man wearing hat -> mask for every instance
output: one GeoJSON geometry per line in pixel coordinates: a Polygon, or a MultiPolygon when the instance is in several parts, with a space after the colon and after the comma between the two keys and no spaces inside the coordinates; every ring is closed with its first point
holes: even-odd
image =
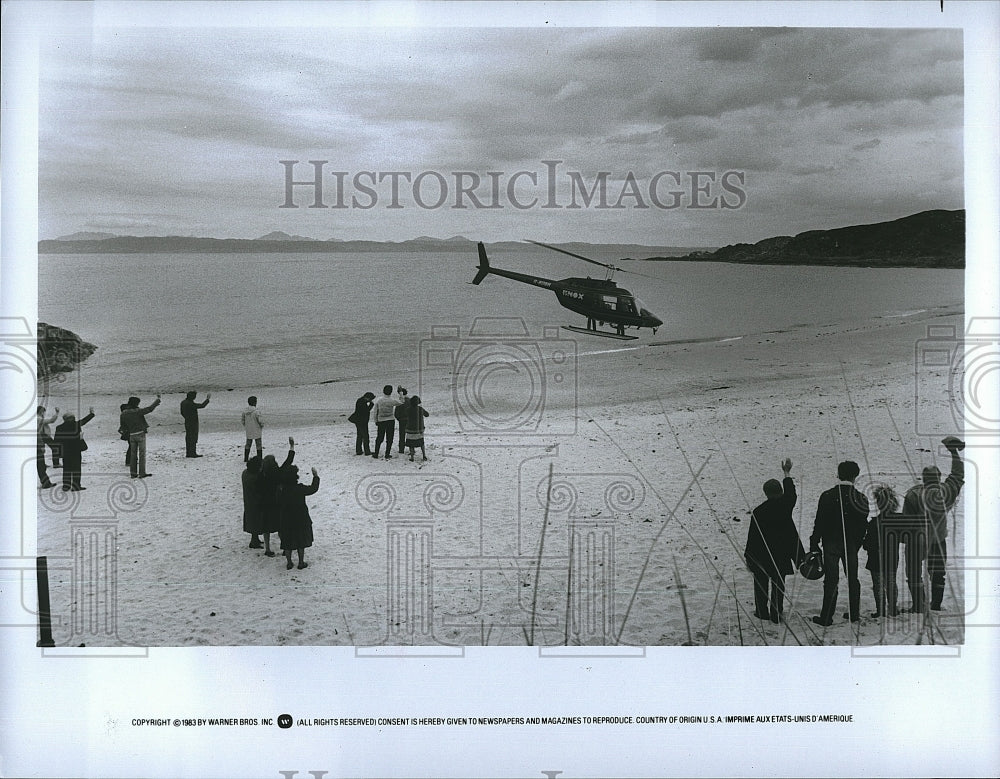
{"type": "Polygon", "coordinates": [[[949,436],[941,441],[951,456],[951,472],[942,484],[940,471],[936,466],[925,467],[922,472],[922,483],[911,488],[905,495],[902,514],[909,517],[920,518],[924,521],[924,532],[906,543],[906,576],[912,599],[911,612],[922,612],[926,610],[926,592],[923,579],[924,559],[931,586],[931,597],[930,606],[931,610],[941,610],[945,586],[947,512],[955,503],[964,483],[964,464],[958,453],[965,446],[964,442],[953,436],[949,436]]]}

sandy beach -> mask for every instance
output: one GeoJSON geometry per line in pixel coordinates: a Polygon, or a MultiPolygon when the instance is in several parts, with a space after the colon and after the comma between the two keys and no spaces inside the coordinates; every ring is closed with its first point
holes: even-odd
{"type": "MultiPolygon", "coordinates": [[[[789,576],[785,623],[776,625],[753,618],[752,580],[743,562],[750,509],[762,501],[761,483],[780,474],[779,460],[790,456],[799,496],[794,518],[807,547],[819,494],[836,482],[836,462],[854,458],[861,466],[860,488],[884,480],[902,495],[925,464],[947,465],[939,440],[952,424],[945,368],[925,383],[914,367],[915,349],[931,324],[963,327],[960,309],[946,308],[900,316],[801,328],[721,342],[675,343],[647,336],[630,350],[599,349],[583,336],[565,382],[549,381],[540,425],[531,432],[476,428],[455,379],[413,367],[385,380],[421,388],[427,410],[428,461],[378,460],[354,455],[354,428],[346,419],[358,394],[381,387],[346,379],[321,385],[256,388],[217,392],[201,414],[200,459],[186,459],[178,393],[149,415],[148,479],[130,480],[116,430],[120,397],[84,395],[78,408],[94,407],[97,416],[85,429],[84,492],[38,491],[38,550],[49,558],[55,641],[58,646],[505,645],[617,644],[628,645],[846,645],[962,643],[964,605],[962,571],[951,569],[943,611],[930,617],[869,618],[874,596],[861,552],[862,620],[857,626],[839,618],[825,631],[811,622],[822,600],[822,583],[789,576]],[[320,492],[308,499],[315,535],[306,570],[286,570],[283,557],[265,558],[242,530],[243,435],[238,418],[248,394],[259,394],[266,423],[263,445],[281,461],[292,435],[304,481],[313,466],[321,476],[320,492]]],[[[948,545],[954,558],[966,539],[961,500],[950,521],[948,545]]],[[[75,400],[53,392],[48,405],[73,409],[75,400]]],[[[900,606],[910,600],[900,571],[900,606]]],[[[846,612],[846,587],[842,578],[840,604],[846,612]]]]}

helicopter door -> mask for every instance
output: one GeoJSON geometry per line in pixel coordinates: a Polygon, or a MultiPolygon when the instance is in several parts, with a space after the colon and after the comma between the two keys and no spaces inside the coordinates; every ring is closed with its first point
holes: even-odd
{"type": "Polygon", "coordinates": [[[600,299],[600,306],[612,312],[616,312],[618,309],[618,300],[617,296],[611,295],[602,295],[600,299]]]}
{"type": "Polygon", "coordinates": [[[623,296],[618,299],[618,310],[625,314],[634,315],[638,315],[638,311],[636,305],[636,300],[630,296],[623,296]]]}

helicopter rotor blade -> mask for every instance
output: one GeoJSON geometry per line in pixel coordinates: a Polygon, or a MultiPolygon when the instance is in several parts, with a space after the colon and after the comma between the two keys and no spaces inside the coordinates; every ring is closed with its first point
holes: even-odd
{"type": "Polygon", "coordinates": [[[575,253],[550,245],[528,239],[524,239],[526,242],[552,250],[584,261],[593,264],[604,267],[608,269],[616,271],[622,269],[610,264],[597,261],[575,253]]]}
{"type": "Polygon", "coordinates": [[[660,276],[643,273],[625,268],[621,267],[616,267],[616,269],[624,273],[640,276],[651,279],[662,281],[668,281],[664,277],[660,276]]]}
{"type": "Polygon", "coordinates": [[[583,256],[554,246],[528,239],[523,239],[527,242],[539,246],[597,265],[604,267],[613,271],[618,271],[651,279],[663,281],[663,277],[647,274],[632,270],[623,267],[601,262],[583,256]]]}

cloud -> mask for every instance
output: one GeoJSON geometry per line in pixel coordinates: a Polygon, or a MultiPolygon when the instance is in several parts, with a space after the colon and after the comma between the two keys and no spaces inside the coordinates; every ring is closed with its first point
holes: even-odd
{"type": "Polygon", "coordinates": [[[857,144],[851,147],[853,151],[862,151],[876,148],[881,145],[881,140],[877,138],[870,139],[872,140],[857,144]]]}
{"type": "MultiPolygon", "coordinates": [[[[804,29],[486,29],[359,28],[319,30],[122,30],[102,35],[82,34],[77,48],[62,39],[42,52],[39,125],[41,217],[63,234],[80,228],[89,209],[110,216],[163,213],[173,232],[188,233],[184,223],[200,225],[213,202],[231,205],[218,211],[219,230],[240,235],[249,223],[275,229],[272,206],[284,179],[278,159],[330,159],[329,170],[399,170],[542,171],[541,159],[562,159],[564,170],[652,173],[662,170],[745,170],[752,173],[757,201],[785,204],[770,220],[786,218],[795,181],[820,180],[837,191],[820,197],[834,208],[864,174],[919,190],[914,170],[926,171],[945,187],[936,197],[961,197],[963,83],[961,30],[804,29]],[[865,153],[878,140],[877,168],[865,153]]],[[[402,232],[406,214],[387,214],[377,229],[402,232]]],[[[814,219],[818,213],[801,202],[794,207],[814,219]]],[[[420,213],[431,222],[455,215],[420,213]]],[[[906,190],[899,199],[923,197],[906,190]]],[[[308,214],[280,214],[304,221],[308,214]]],[[[288,232],[311,232],[301,224],[288,232]]]]}

